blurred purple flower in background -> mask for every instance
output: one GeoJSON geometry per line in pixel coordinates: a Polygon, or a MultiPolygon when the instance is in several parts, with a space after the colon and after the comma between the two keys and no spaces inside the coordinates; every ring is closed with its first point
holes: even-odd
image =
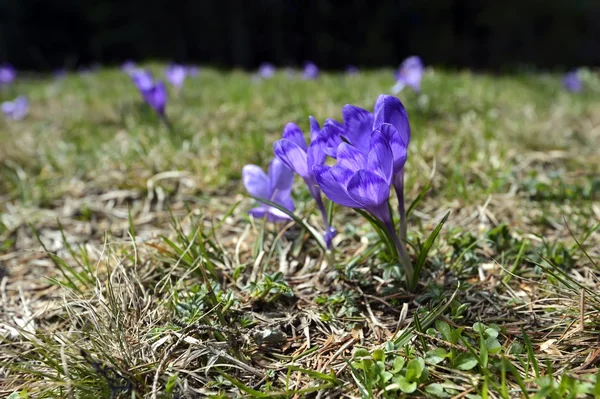
{"type": "Polygon", "coordinates": [[[181,88],[185,80],[187,73],[187,69],[185,66],[178,64],[171,64],[166,68],[165,75],[166,78],[169,83],[178,89],[181,88]]]}
{"type": "Polygon", "coordinates": [[[139,69],[132,72],[131,76],[134,83],[140,92],[147,104],[158,113],[161,117],[165,118],[165,110],[167,99],[167,91],[163,81],[154,81],[151,73],[145,70],[139,70],[139,69]]]}
{"type": "Polygon", "coordinates": [[[395,94],[399,93],[405,86],[411,87],[415,92],[419,93],[421,89],[421,82],[424,71],[424,66],[420,57],[416,56],[411,56],[404,60],[395,74],[397,82],[391,91],[395,94]]]}
{"type": "Polygon", "coordinates": [[[345,70],[346,74],[351,75],[355,75],[359,73],[359,69],[356,66],[352,65],[348,65],[345,70]]]}
{"type": "Polygon", "coordinates": [[[126,60],[121,66],[121,70],[127,73],[127,74],[131,74],[133,72],[137,69],[137,67],[136,63],[132,60],[126,60]]]}
{"type": "Polygon", "coordinates": [[[9,84],[13,82],[16,78],[16,73],[17,75],[15,68],[11,65],[6,63],[2,65],[0,65],[0,84],[9,84]]]}
{"type": "Polygon", "coordinates": [[[131,77],[134,83],[140,92],[149,89],[153,86],[154,82],[151,72],[141,69],[136,69],[131,73],[131,77]]]}
{"type": "Polygon", "coordinates": [[[327,141],[319,138],[320,127],[318,123],[313,117],[309,117],[310,121],[311,135],[311,143],[307,146],[303,133],[299,127],[293,123],[288,123],[285,127],[283,132],[282,139],[274,143],[274,153],[285,165],[291,169],[303,179],[308,188],[310,195],[314,198],[321,213],[325,227],[325,240],[328,248],[331,248],[331,242],[337,232],[333,227],[329,226],[327,212],[323,203],[320,190],[318,186],[312,171],[314,166],[324,164],[327,156],[324,150],[327,141]]]}
{"type": "Polygon", "coordinates": [[[263,79],[269,79],[274,76],[276,69],[273,64],[267,63],[266,62],[261,64],[258,70],[258,76],[263,79]]]}
{"type": "Polygon", "coordinates": [[[29,109],[29,102],[24,96],[20,96],[15,99],[16,100],[3,102],[0,107],[5,116],[9,119],[16,120],[20,120],[24,118],[27,114],[29,109]]]}
{"type": "MultiPolygon", "coordinates": [[[[294,175],[293,171],[277,158],[274,158],[269,166],[268,175],[259,167],[255,165],[247,165],[243,167],[242,174],[242,180],[245,187],[249,194],[257,198],[262,198],[273,202],[282,206],[291,212],[295,209],[291,194],[294,175]]],[[[266,216],[269,221],[274,222],[278,222],[287,221],[291,219],[288,215],[276,208],[261,203],[260,205],[250,210],[249,214],[256,218],[262,218],[266,216]]]]}
{"type": "Polygon", "coordinates": [[[579,92],[583,90],[583,84],[578,72],[578,70],[574,70],[564,75],[563,80],[563,84],[566,90],[572,92],[579,92]]]}
{"type": "Polygon", "coordinates": [[[309,61],[304,64],[303,74],[303,78],[307,80],[309,80],[316,79],[319,75],[320,72],[318,67],[313,63],[309,61]]]}

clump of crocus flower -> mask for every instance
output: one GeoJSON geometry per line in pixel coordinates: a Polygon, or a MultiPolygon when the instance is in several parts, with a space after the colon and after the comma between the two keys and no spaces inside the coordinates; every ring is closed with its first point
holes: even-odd
{"type": "MultiPolygon", "coordinates": [[[[265,199],[282,206],[289,211],[293,212],[295,208],[291,195],[292,186],[294,177],[293,171],[277,158],[274,158],[269,166],[268,175],[259,167],[255,165],[245,165],[242,171],[242,177],[243,183],[247,191],[253,196],[258,199],[265,199]]],[[[282,222],[291,220],[291,217],[277,208],[264,204],[260,204],[250,210],[249,214],[256,218],[262,218],[266,217],[270,222],[282,222]]]]}
{"type": "Polygon", "coordinates": [[[265,79],[269,79],[274,76],[276,70],[275,66],[269,63],[265,62],[260,65],[257,73],[259,78],[265,79]]]}
{"type": "Polygon", "coordinates": [[[20,120],[24,118],[27,114],[29,109],[29,102],[24,96],[20,96],[15,99],[16,100],[3,102],[0,106],[0,108],[5,116],[9,119],[16,120],[20,120]]]}
{"type": "Polygon", "coordinates": [[[178,90],[180,90],[185,80],[188,70],[184,65],[176,64],[171,64],[166,68],[165,73],[166,80],[178,90]]]}
{"type": "MultiPolygon", "coordinates": [[[[403,266],[407,281],[414,284],[412,264],[404,243],[406,236],[406,220],[404,200],[404,169],[410,137],[410,127],[406,111],[400,100],[392,96],[380,95],[375,103],[373,113],[351,104],[342,108],[343,124],[329,118],[321,128],[315,119],[310,116],[310,144],[306,143],[304,135],[298,126],[293,123],[286,124],[282,139],[273,144],[276,158],[296,173],[303,179],[322,214],[325,227],[325,242],[329,250],[336,232],[329,224],[321,192],[331,201],[340,205],[358,210],[368,217],[384,230],[395,256],[403,266]],[[397,195],[400,223],[399,234],[397,233],[389,203],[389,198],[392,187],[397,195]],[[337,163],[331,166],[326,163],[327,157],[335,159],[337,163]]],[[[249,188],[246,168],[257,169],[253,166],[246,166],[244,173],[244,185],[254,197],[273,197],[274,192],[266,190],[258,196],[249,188]]],[[[267,211],[263,210],[258,214],[262,215],[267,211]]],[[[291,194],[286,190],[286,196],[291,194]]]]}
{"type": "Polygon", "coordinates": [[[320,73],[319,68],[312,62],[309,61],[304,64],[303,74],[303,78],[307,80],[312,80],[318,78],[318,77],[320,73]]]}
{"type": "Polygon", "coordinates": [[[155,81],[149,71],[143,70],[136,70],[131,73],[131,78],[145,101],[161,118],[165,119],[165,110],[167,99],[167,91],[163,82],[159,80],[155,81]]]}
{"type": "Polygon", "coordinates": [[[393,94],[398,94],[404,87],[408,86],[412,88],[415,92],[420,93],[421,87],[421,82],[424,71],[424,66],[420,57],[416,56],[411,56],[404,60],[395,74],[396,83],[392,90],[393,94]]]}
{"type": "Polygon", "coordinates": [[[0,85],[4,85],[12,83],[16,78],[17,73],[15,68],[11,65],[6,63],[2,65],[0,65],[0,85]]]}
{"type": "Polygon", "coordinates": [[[280,160],[302,178],[307,186],[310,194],[315,200],[321,213],[325,228],[325,239],[327,247],[331,248],[332,241],[337,232],[334,227],[329,226],[327,212],[321,197],[321,192],[314,177],[313,168],[316,165],[321,165],[325,162],[327,155],[324,150],[327,144],[326,140],[322,139],[318,140],[320,129],[318,122],[310,116],[311,141],[309,145],[306,144],[304,135],[300,128],[294,123],[288,123],[283,132],[282,139],[274,143],[274,153],[280,160]]]}
{"type": "Polygon", "coordinates": [[[574,92],[581,92],[583,89],[583,84],[578,70],[573,70],[575,71],[571,71],[564,75],[563,80],[563,85],[567,91],[574,92]]]}

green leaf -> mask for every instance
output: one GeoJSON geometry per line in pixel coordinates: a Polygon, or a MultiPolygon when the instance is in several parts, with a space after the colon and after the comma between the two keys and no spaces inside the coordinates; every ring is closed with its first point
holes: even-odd
{"type": "Polygon", "coordinates": [[[490,338],[497,338],[499,333],[498,332],[498,331],[492,328],[486,328],[484,332],[485,335],[490,338]]]}
{"type": "Polygon", "coordinates": [[[359,209],[355,209],[355,211],[365,218],[372,226],[374,228],[381,240],[386,246],[389,253],[393,259],[398,260],[399,258],[397,249],[393,239],[390,233],[380,220],[375,218],[367,212],[363,210],[359,209]]]}
{"type": "Polygon", "coordinates": [[[447,220],[450,214],[450,211],[448,211],[436,228],[432,232],[429,236],[421,249],[415,265],[414,270],[413,280],[410,288],[413,289],[417,286],[420,274],[423,267],[427,258],[427,256],[435,240],[439,234],[443,226],[447,220]]]}
{"type": "Polygon", "coordinates": [[[422,358],[417,358],[409,361],[407,365],[406,378],[409,381],[418,381],[422,374],[425,367],[424,362],[422,358]]]}
{"type": "Polygon", "coordinates": [[[472,354],[470,353],[460,353],[456,358],[454,363],[457,369],[465,371],[470,370],[477,366],[478,362],[477,358],[472,354]]]}
{"type": "Polygon", "coordinates": [[[447,342],[455,343],[453,338],[452,329],[449,324],[441,320],[436,320],[435,324],[437,331],[439,331],[447,342]]]}
{"type": "Polygon", "coordinates": [[[502,347],[498,340],[494,338],[490,337],[485,340],[485,346],[489,353],[496,354],[500,352],[502,348],[502,347]]]}
{"type": "Polygon", "coordinates": [[[448,355],[445,349],[441,348],[435,348],[435,349],[428,351],[425,356],[425,360],[429,363],[435,365],[436,365],[442,362],[448,355]]]}
{"type": "Polygon", "coordinates": [[[480,340],[480,352],[479,356],[481,365],[483,368],[487,368],[489,356],[488,355],[488,350],[484,336],[482,329],[479,330],[480,340]]]}
{"type": "Polygon", "coordinates": [[[399,356],[395,358],[394,357],[392,372],[394,374],[398,374],[403,368],[405,363],[405,359],[403,357],[399,356]]]}
{"type": "Polygon", "coordinates": [[[514,342],[511,346],[509,352],[509,354],[514,355],[518,355],[523,353],[523,345],[518,342],[514,342]]]}
{"type": "Polygon", "coordinates": [[[386,383],[392,379],[394,375],[391,372],[385,371],[381,373],[380,374],[381,382],[386,383]]]}
{"type": "Polygon", "coordinates": [[[402,376],[399,376],[394,379],[395,382],[398,386],[401,391],[405,393],[412,393],[416,391],[417,387],[417,383],[409,381],[408,379],[402,376]]]}
{"type": "Polygon", "coordinates": [[[377,349],[373,352],[372,356],[374,360],[379,361],[385,361],[385,353],[383,349],[377,349]]]}
{"type": "Polygon", "coordinates": [[[319,380],[326,381],[333,384],[338,385],[341,381],[333,374],[329,374],[323,373],[308,369],[306,369],[294,366],[290,366],[289,369],[295,371],[306,374],[311,377],[315,380],[319,380]]]}
{"type": "Polygon", "coordinates": [[[486,327],[483,323],[477,322],[473,324],[473,329],[475,332],[483,334],[485,331],[486,327]]]}
{"type": "Polygon", "coordinates": [[[427,185],[418,195],[409,206],[406,212],[407,217],[413,212],[416,207],[421,201],[429,191],[432,187],[431,185],[427,185]]]}
{"type": "Polygon", "coordinates": [[[431,395],[440,398],[447,398],[451,396],[448,393],[444,392],[444,389],[442,385],[438,383],[435,383],[428,385],[425,389],[426,392],[431,395]]]}
{"type": "Polygon", "coordinates": [[[165,385],[165,389],[166,393],[170,394],[172,393],[174,388],[175,388],[178,377],[178,373],[174,373],[176,374],[171,375],[167,381],[165,385]]]}
{"type": "Polygon", "coordinates": [[[371,353],[367,350],[363,348],[359,348],[354,351],[353,358],[356,360],[362,358],[371,358],[371,353]]]}

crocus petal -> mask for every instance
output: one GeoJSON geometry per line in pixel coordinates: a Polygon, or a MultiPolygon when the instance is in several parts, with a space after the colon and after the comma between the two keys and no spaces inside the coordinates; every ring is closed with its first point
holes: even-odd
{"type": "Polygon", "coordinates": [[[338,183],[343,186],[344,189],[346,189],[349,182],[354,175],[356,171],[343,167],[338,164],[331,168],[331,173],[338,183]]]}
{"type": "Polygon", "coordinates": [[[307,155],[305,151],[295,143],[289,140],[283,139],[274,143],[274,153],[281,161],[303,178],[309,177],[309,171],[307,165],[307,155]]]}
{"type": "Polygon", "coordinates": [[[275,208],[265,205],[260,205],[260,206],[253,208],[248,211],[249,214],[256,219],[261,219],[266,216],[268,221],[277,223],[280,222],[284,222],[292,219],[288,215],[281,211],[275,208]]]}
{"type": "Polygon", "coordinates": [[[344,121],[344,135],[350,143],[364,153],[368,152],[369,148],[369,139],[373,129],[373,114],[366,110],[353,105],[345,105],[342,110],[342,113],[344,121]]]}
{"type": "Polygon", "coordinates": [[[310,129],[310,134],[311,142],[315,140],[319,134],[320,132],[320,126],[318,122],[314,117],[310,116],[309,115],[310,129]]]}
{"type": "Polygon", "coordinates": [[[268,212],[268,216],[267,217],[270,222],[275,222],[275,223],[288,221],[292,219],[291,217],[278,209],[273,207],[268,207],[267,212],[268,212]]]}
{"type": "Polygon", "coordinates": [[[175,87],[180,88],[184,81],[186,76],[187,70],[185,66],[176,64],[173,64],[166,68],[165,75],[166,79],[175,87]]]}
{"type": "Polygon", "coordinates": [[[151,89],[154,84],[152,74],[148,71],[139,69],[131,72],[130,75],[132,79],[138,90],[142,91],[151,89]]]}
{"type": "Polygon", "coordinates": [[[281,192],[275,192],[273,196],[272,201],[282,206],[288,210],[288,211],[293,212],[295,209],[295,205],[292,198],[290,194],[290,192],[285,193],[281,192]]]}
{"type": "Polygon", "coordinates": [[[6,101],[2,103],[0,107],[1,107],[2,112],[6,114],[10,114],[14,111],[15,107],[15,106],[14,102],[10,101],[6,101]]]}
{"type": "Polygon", "coordinates": [[[343,125],[335,120],[328,119],[324,124],[319,134],[318,139],[322,139],[325,143],[324,148],[324,153],[329,156],[333,158],[337,158],[337,148],[342,142],[341,138],[343,134],[343,125]]]}
{"type": "Polygon", "coordinates": [[[379,130],[381,125],[384,123],[390,123],[395,127],[403,142],[404,142],[408,145],[410,138],[410,127],[406,110],[400,100],[395,97],[387,95],[380,95],[375,103],[374,112],[374,119],[373,130],[379,130]]]}
{"type": "Polygon", "coordinates": [[[157,81],[151,89],[143,91],[142,93],[144,97],[150,106],[160,115],[164,115],[167,98],[167,92],[166,87],[162,81],[157,81]]]}
{"type": "Polygon", "coordinates": [[[346,143],[342,143],[338,146],[337,153],[338,166],[349,169],[352,171],[357,171],[360,169],[364,169],[367,165],[367,159],[366,155],[355,147],[346,143]]]}
{"type": "Polygon", "coordinates": [[[305,140],[304,135],[300,128],[294,123],[289,122],[285,127],[282,136],[283,139],[289,140],[297,144],[301,148],[305,151],[307,150],[307,145],[305,140]]]}
{"type": "Polygon", "coordinates": [[[309,170],[312,170],[312,166],[319,164],[324,164],[327,156],[325,152],[326,146],[326,139],[318,138],[313,141],[310,144],[307,151],[307,163],[309,170]]]}
{"type": "Polygon", "coordinates": [[[390,187],[388,183],[376,173],[366,170],[359,170],[348,183],[348,193],[350,197],[364,208],[373,213],[376,214],[378,209],[388,200],[390,192],[390,187]]]}
{"type": "Polygon", "coordinates": [[[393,166],[394,162],[392,150],[388,142],[380,131],[376,130],[372,134],[369,154],[368,155],[368,161],[367,170],[375,172],[387,182],[388,186],[391,184],[393,171],[393,166]]]}
{"type": "Polygon", "coordinates": [[[362,206],[352,199],[348,194],[345,189],[335,177],[332,173],[332,168],[326,165],[315,165],[313,168],[314,176],[322,191],[330,200],[343,206],[354,208],[359,208],[362,206]]]}
{"type": "Polygon", "coordinates": [[[245,165],[242,170],[242,181],[244,186],[250,195],[255,197],[269,199],[270,195],[269,184],[269,180],[267,176],[263,170],[259,167],[255,165],[245,165]]]}
{"type": "Polygon", "coordinates": [[[269,167],[268,177],[269,179],[269,190],[271,194],[275,193],[279,193],[283,196],[289,196],[292,188],[294,176],[293,171],[288,167],[278,158],[274,158],[269,167]]]}
{"type": "Polygon", "coordinates": [[[406,162],[407,158],[407,149],[408,143],[404,142],[402,136],[397,132],[396,128],[392,125],[387,123],[383,123],[380,127],[380,132],[390,145],[393,155],[393,173],[395,174],[399,172],[404,166],[406,162]]]}

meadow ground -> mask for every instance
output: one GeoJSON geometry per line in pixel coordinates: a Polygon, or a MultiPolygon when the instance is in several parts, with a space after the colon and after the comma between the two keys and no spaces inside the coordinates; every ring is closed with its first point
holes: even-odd
{"type": "MultiPolygon", "coordinates": [[[[55,80],[27,75],[0,93],[2,101],[25,93],[32,104],[29,116],[20,122],[0,121],[0,397],[241,397],[324,398],[328,397],[549,398],[600,397],[600,233],[600,79],[588,73],[585,93],[563,92],[558,74],[500,76],[431,70],[424,76],[422,97],[406,89],[399,96],[408,110],[413,133],[406,170],[408,203],[425,193],[409,216],[409,249],[415,260],[426,245],[426,239],[449,211],[450,215],[428,254],[417,291],[405,292],[398,265],[387,263],[376,232],[357,213],[336,207],[333,220],[339,231],[332,260],[299,225],[275,226],[246,216],[251,204],[240,181],[242,166],[251,163],[266,167],[272,156],[272,144],[291,120],[308,132],[308,117],[341,119],[341,106],[348,103],[372,110],[375,99],[393,85],[391,70],[364,72],[356,76],[324,74],[316,81],[288,80],[283,72],[266,81],[256,81],[247,73],[207,70],[188,80],[179,95],[171,91],[167,112],[172,126],[170,130],[147,109],[127,74],[108,69],[55,80]]],[[[298,215],[320,230],[320,219],[304,185],[297,179],[294,191],[298,215]]],[[[161,65],[151,66],[162,75],[161,65]]]]}

